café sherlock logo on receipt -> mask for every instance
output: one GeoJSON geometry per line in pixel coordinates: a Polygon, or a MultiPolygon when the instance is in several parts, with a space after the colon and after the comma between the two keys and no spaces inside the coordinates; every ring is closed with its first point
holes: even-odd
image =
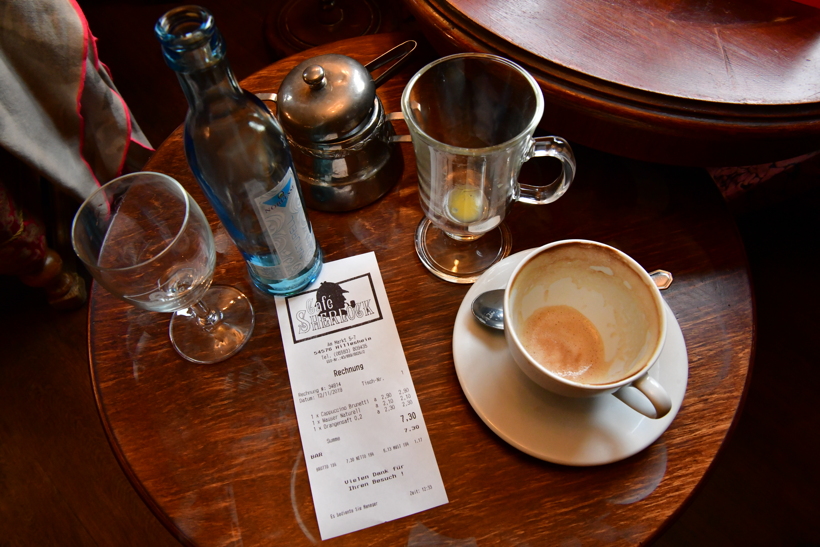
{"type": "Polygon", "coordinates": [[[286,298],[286,303],[294,344],[357,327],[384,319],[375,291],[371,275],[367,273],[347,280],[337,282],[323,281],[317,289],[286,298]]]}

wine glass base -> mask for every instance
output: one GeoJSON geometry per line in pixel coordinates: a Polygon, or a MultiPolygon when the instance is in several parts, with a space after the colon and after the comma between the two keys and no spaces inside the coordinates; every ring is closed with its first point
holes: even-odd
{"type": "Polygon", "coordinates": [[[250,338],[256,320],[251,303],[243,293],[233,287],[221,285],[212,285],[204,295],[202,302],[208,309],[221,312],[222,320],[211,327],[203,327],[187,308],[174,313],[169,328],[170,337],[176,351],[184,358],[195,363],[210,364],[225,360],[238,352],[250,338]]]}
{"type": "Polygon", "coordinates": [[[415,236],[415,247],[422,264],[432,273],[443,280],[454,283],[466,284],[475,282],[483,272],[509,255],[512,247],[512,237],[508,228],[502,223],[476,240],[470,241],[457,241],[433,225],[426,216],[418,225],[415,236]]]}

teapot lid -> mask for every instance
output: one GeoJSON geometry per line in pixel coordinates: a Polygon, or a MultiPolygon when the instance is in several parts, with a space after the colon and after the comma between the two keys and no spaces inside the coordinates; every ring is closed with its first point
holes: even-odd
{"type": "Polygon", "coordinates": [[[368,118],[374,103],[376,86],[368,70],[356,60],[341,54],[324,54],[304,61],[291,70],[281,83],[277,96],[278,118],[286,133],[298,142],[305,144],[327,142],[348,136],[368,118]]]}

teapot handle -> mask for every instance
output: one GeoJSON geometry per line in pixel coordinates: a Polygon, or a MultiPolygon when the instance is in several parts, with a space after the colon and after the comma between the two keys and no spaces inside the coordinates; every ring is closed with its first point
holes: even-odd
{"type": "Polygon", "coordinates": [[[417,42],[414,40],[408,40],[396,46],[365,65],[365,69],[371,72],[396,59],[395,63],[386,70],[373,81],[376,89],[397,71],[400,66],[406,59],[417,47],[417,42]]]}

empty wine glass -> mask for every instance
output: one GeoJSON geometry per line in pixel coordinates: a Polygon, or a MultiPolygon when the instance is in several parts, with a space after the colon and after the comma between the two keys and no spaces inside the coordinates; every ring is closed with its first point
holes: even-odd
{"type": "Polygon", "coordinates": [[[113,295],[142,309],[158,312],[173,312],[169,332],[174,348],[183,357],[196,363],[213,363],[226,359],[240,350],[250,337],[255,321],[252,307],[245,294],[232,287],[212,284],[216,258],[213,235],[207,220],[199,206],[176,180],[162,173],[138,172],[114,179],[97,190],[79,207],[72,226],[72,241],[75,252],[98,282],[113,295]]]}

